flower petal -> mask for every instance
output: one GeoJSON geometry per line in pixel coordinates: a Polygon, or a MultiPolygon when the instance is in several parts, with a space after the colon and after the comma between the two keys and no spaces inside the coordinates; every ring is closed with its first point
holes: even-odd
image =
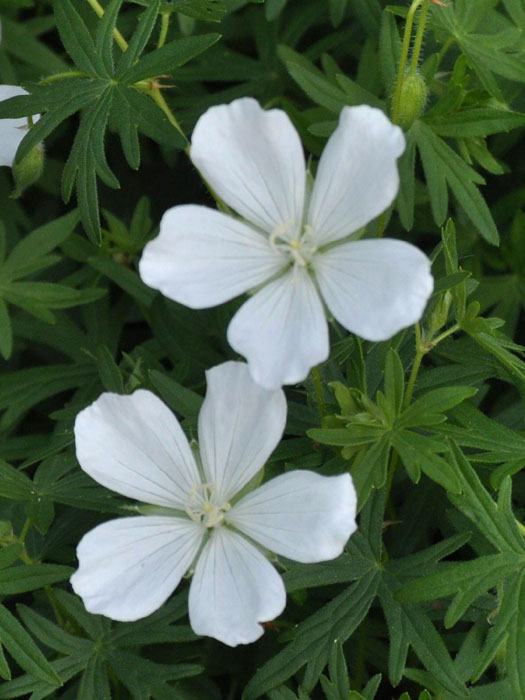
{"type": "Polygon", "coordinates": [[[227,334],[230,345],[238,352],[247,358],[251,374],[257,383],[269,389],[276,388],[284,384],[294,384],[305,379],[311,367],[325,360],[329,353],[328,328],[322,304],[313,282],[305,268],[294,266],[291,270],[259,291],[242,306],[230,322],[227,334]]]}
{"type": "Polygon", "coordinates": [[[146,503],[184,509],[190,489],[201,482],[189,444],[176,418],[162,401],[149,391],[137,390],[132,395],[124,396],[105,392],[92,404],[78,414],[75,424],[75,434],[77,458],[83,470],[102,485],[120,494],[146,503]]]}
{"type": "Polygon", "coordinates": [[[265,112],[253,98],[241,98],[229,104],[212,107],[199,119],[193,133],[190,158],[220,198],[247,220],[269,233],[277,226],[285,226],[292,236],[301,224],[303,212],[306,176],[304,157],[299,136],[285,112],[276,108],[265,112]]]}
{"type": "Polygon", "coordinates": [[[317,280],[325,302],[336,319],[347,329],[361,337],[373,341],[387,340],[402,329],[416,323],[421,317],[433,289],[433,280],[430,270],[430,261],[418,248],[404,241],[389,239],[354,241],[339,245],[316,257],[315,262],[317,280]]]}
{"type": "Polygon", "coordinates": [[[87,610],[94,614],[101,614],[118,621],[133,621],[149,615],[160,607],[175,589],[190,566],[198,551],[203,535],[203,527],[187,519],[159,516],[141,516],[117,519],[101,524],[86,534],[79,543],[77,550],[79,568],[71,579],[72,588],[82,599],[87,610]]]}
{"type": "Polygon", "coordinates": [[[275,569],[259,551],[238,534],[221,527],[213,532],[198,560],[189,595],[189,614],[191,626],[197,634],[211,636],[232,647],[253,642],[263,634],[264,630],[259,623],[273,619],[283,611],[286,604],[286,595],[283,581],[275,569]]]}
{"type": "Polygon", "coordinates": [[[207,384],[206,397],[200,412],[198,429],[200,453],[206,478],[216,489],[219,500],[228,500],[239,491],[263,466],[281,439],[286,420],[286,399],[281,389],[269,391],[256,384],[251,377],[247,365],[239,362],[226,362],[206,372],[207,384]]]}
{"type": "Polygon", "coordinates": [[[398,194],[399,179],[396,161],[405,149],[405,141],[401,129],[391,123],[381,110],[363,105],[356,107],[346,107],[342,110],[338,127],[330,138],[320,159],[308,213],[308,223],[312,227],[314,240],[320,245],[343,238],[363,227],[386,209],[398,194]]]}
{"type": "MultiPolygon", "coordinates": [[[[17,149],[27,132],[28,126],[27,118],[17,118],[13,119],[0,119],[0,166],[12,166],[14,162],[17,149]]],[[[0,85],[0,102],[14,97],[28,94],[26,90],[18,86],[8,85],[0,85]]]]}
{"type": "Polygon", "coordinates": [[[271,277],[286,265],[285,257],[272,248],[266,235],[231,217],[203,206],[186,205],[175,207],[167,211],[162,218],[159,235],[146,246],[139,266],[141,278],[149,286],[159,290],[167,297],[192,308],[205,308],[220,304],[257,286],[271,277]]]}
{"type": "Polygon", "coordinates": [[[273,552],[303,563],[319,562],[335,558],[341,554],[348,539],[357,527],[355,522],[357,498],[350,474],[330,477],[322,476],[310,471],[297,470],[286,473],[271,480],[242,498],[227,514],[227,520],[251,538],[273,552]]]}

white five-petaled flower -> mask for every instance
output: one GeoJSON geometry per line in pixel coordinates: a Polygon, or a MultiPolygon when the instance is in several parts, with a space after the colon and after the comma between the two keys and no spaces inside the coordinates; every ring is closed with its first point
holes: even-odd
{"type": "Polygon", "coordinates": [[[191,159],[216,194],[242,218],[235,218],[203,206],[177,206],[164,213],[159,236],[147,245],[140,263],[141,279],[170,298],[195,309],[214,306],[253,289],[256,293],[237,311],[228,328],[228,339],[232,347],[247,358],[253,378],[266,389],[303,380],[312,366],[327,359],[329,352],[328,328],[323,303],[343,327],[370,341],[384,340],[419,320],[433,288],[429,259],[415,247],[398,239],[355,240],[357,232],[393,203],[399,184],[396,160],[405,148],[403,133],[380,110],[364,106],[343,108],[338,126],[322,154],[313,188],[309,193],[303,150],[297,133],[286,114],[277,108],[265,112],[254,99],[244,98],[208,110],[197,122],[192,138],[191,159]]]}
{"type": "Polygon", "coordinates": [[[189,618],[195,633],[214,637],[230,646],[253,642],[264,632],[259,622],[269,621],[284,611],[286,594],[282,578],[259,549],[263,548],[299,562],[317,562],[336,558],[355,529],[356,496],[350,475],[327,477],[303,470],[291,471],[273,479],[245,495],[239,493],[262,468],[282,436],[286,418],[286,402],[282,390],[267,390],[254,383],[244,363],[227,362],[207,372],[207,393],[199,415],[198,428],[200,458],[196,458],[178,422],[164,403],[149,391],[139,390],[128,396],[106,393],[79,414],[75,424],[76,452],[81,467],[96,481],[120,494],[160,508],[150,515],[127,517],[103,523],[84,536],[77,549],[79,568],[70,581],[89,611],[123,621],[136,620],[153,612],[165,602],[188,570],[195,569],[189,593],[189,618]]]}

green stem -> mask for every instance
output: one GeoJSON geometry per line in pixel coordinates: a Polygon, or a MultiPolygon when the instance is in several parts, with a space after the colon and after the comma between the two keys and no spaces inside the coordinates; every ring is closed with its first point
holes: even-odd
{"type": "Polygon", "coordinates": [[[26,564],[34,564],[33,559],[29,555],[26,548],[25,543],[28,534],[32,523],[31,519],[27,518],[17,539],[23,548],[19,556],[20,559],[26,564]]]}
{"type": "Polygon", "coordinates": [[[314,387],[315,394],[317,406],[320,418],[322,420],[325,414],[325,409],[324,394],[323,389],[322,378],[319,366],[317,366],[312,368],[311,373],[311,377],[314,387]]]}
{"type": "Polygon", "coordinates": [[[408,407],[411,403],[415,386],[421,365],[424,356],[426,351],[422,343],[422,337],[420,325],[416,324],[415,328],[416,342],[416,353],[409,378],[404,400],[404,408],[408,407]]]}
{"type": "MultiPolygon", "coordinates": [[[[114,29],[113,36],[116,42],[120,48],[125,52],[128,48],[128,43],[118,29],[114,29]]],[[[96,0],[87,0],[88,3],[97,15],[100,18],[104,16],[105,11],[102,5],[96,0]]]]}
{"type": "Polygon", "coordinates": [[[416,31],[416,35],[412,51],[411,62],[411,66],[410,68],[412,73],[416,72],[419,64],[419,60],[423,42],[430,4],[429,0],[425,0],[418,17],[418,26],[416,31]]]}
{"type": "Polygon", "coordinates": [[[25,541],[28,533],[31,526],[31,519],[27,518],[23,526],[20,534],[18,539],[21,544],[25,544],[25,541]]]}
{"type": "MultiPolygon", "coordinates": [[[[176,118],[166,101],[161,92],[158,88],[153,87],[149,93],[150,96],[157,105],[163,112],[166,116],[168,120],[177,131],[182,135],[185,140],[187,140],[185,135],[176,118]]],[[[189,153],[189,149],[187,147],[186,152],[189,153]]]]}
{"type": "Polygon", "coordinates": [[[362,371],[362,390],[365,395],[368,395],[368,387],[366,367],[366,360],[363,349],[363,344],[361,340],[356,337],[356,342],[357,344],[362,371]]]}
{"type": "Polygon", "coordinates": [[[390,501],[390,495],[394,477],[399,461],[399,457],[396,451],[392,450],[391,453],[388,467],[385,487],[387,496],[387,510],[389,519],[395,521],[397,517],[394,507],[390,501]]]}
{"type": "MultiPolygon", "coordinates": [[[[413,1],[408,11],[406,21],[401,51],[391,108],[391,117],[393,122],[396,123],[399,117],[401,93],[410,49],[410,45],[415,16],[418,9],[424,2],[428,5],[429,0],[413,0],[413,1]]],[[[419,57],[419,53],[417,53],[416,67],[419,57]]],[[[424,32],[424,23],[421,31],[424,32]]],[[[419,50],[422,48],[420,44],[419,50]]]]}
{"type": "Polygon", "coordinates": [[[447,330],[442,333],[429,341],[429,345],[433,348],[445,339],[459,330],[461,327],[459,323],[456,323],[447,330]]]}
{"type": "Polygon", "coordinates": [[[441,49],[438,54],[437,64],[436,68],[440,66],[443,59],[446,54],[450,48],[454,43],[455,39],[454,37],[449,37],[446,41],[441,49]]]}
{"type": "Polygon", "coordinates": [[[161,25],[159,37],[157,45],[157,48],[162,48],[165,44],[168,33],[169,27],[170,22],[171,12],[162,12],[161,15],[161,25]]]}

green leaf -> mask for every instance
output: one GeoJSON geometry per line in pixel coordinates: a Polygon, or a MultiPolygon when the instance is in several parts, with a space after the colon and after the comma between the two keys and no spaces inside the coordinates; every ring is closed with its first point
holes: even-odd
{"type": "Polygon", "coordinates": [[[175,380],[156,370],[149,371],[149,379],[160,396],[174,412],[186,418],[196,420],[204,399],[195,392],[183,386],[175,380]]]}
{"type": "Polygon", "coordinates": [[[10,318],[7,306],[4,300],[0,298],[0,353],[5,360],[9,359],[11,355],[13,347],[13,336],[10,318]]]}
{"type": "Polygon", "coordinates": [[[451,464],[445,459],[436,453],[435,446],[429,438],[411,431],[405,430],[393,433],[392,442],[404,465],[408,469],[411,476],[417,483],[419,479],[419,474],[422,470],[428,477],[445,488],[449,493],[456,494],[461,493],[461,483],[451,464]]]}
{"type": "Polygon", "coordinates": [[[214,44],[221,38],[221,34],[204,34],[199,36],[181,37],[148,54],[130,68],[123,73],[118,75],[119,79],[127,83],[134,83],[147,78],[151,78],[164,73],[170,73],[174,69],[183,65],[196,56],[200,54],[214,44]]]}
{"type": "Polygon", "coordinates": [[[3,547],[0,551],[0,569],[4,569],[14,563],[18,559],[20,555],[23,551],[23,546],[19,543],[15,543],[3,547]]]}
{"type": "Polygon", "coordinates": [[[83,20],[72,4],[70,0],[64,0],[54,4],[54,9],[57,27],[63,44],[69,54],[79,69],[91,75],[106,74],[105,66],[97,52],[92,38],[83,20]]]}
{"type": "Polygon", "coordinates": [[[89,658],[87,665],[82,675],[77,696],[77,700],[93,700],[94,697],[101,700],[111,700],[111,694],[109,681],[107,663],[98,653],[89,658]]]}
{"type": "Polygon", "coordinates": [[[396,599],[402,602],[416,603],[435,600],[442,597],[455,596],[445,617],[445,627],[451,627],[463,616],[467,608],[478,598],[506,578],[510,577],[517,569],[522,569],[525,565],[525,557],[517,557],[514,553],[506,552],[493,555],[482,556],[471,561],[459,562],[449,562],[439,565],[436,571],[424,577],[415,579],[402,587],[396,594],[396,599]]]}
{"type": "Polygon", "coordinates": [[[8,276],[15,279],[21,276],[25,276],[28,264],[50,252],[66,240],[75,228],[79,220],[78,212],[76,209],[61,217],[41,226],[22,238],[13,248],[4,264],[0,267],[2,278],[8,276]]]}
{"type": "Polygon", "coordinates": [[[447,183],[469,218],[484,238],[490,243],[496,246],[499,242],[499,235],[491,213],[475,184],[484,184],[484,180],[454,151],[423,122],[418,122],[416,137],[429,190],[435,222],[439,225],[443,224],[448,209],[447,183]]]}
{"type": "Polygon", "coordinates": [[[112,106],[114,91],[110,86],[104,90],[97,102],[83,112],[80,124],[68,161],[63,174],[63,189],[66,199],[75,181],[79,207],[85,229],[93,244],[98,245],[101,239],[97,185],[96,179],[97,175],[109,186],[115,188],[119,188],[119,183],[107,164],[104,146],[104,137],[112,106]]]}
{"type": "Polygon", "coordinates": [[[385,365],[385,397],[392,407],[394,415],[400,413],[403,404],[405,381],[405,371],[398,354],[392,347],[388,353],[385,365]]]}
{"type": "Polygon", "coordinates": [[[411,230],[413,225],[414,218],[415,196],[415,176],[416,154],[416,142],[415,131],[411,128],[406,134],[406,147],[404,152],[398,162],[400,181],[399,193],[397,199],[397,207],[400,219],[402,224],[406,230],[411,230]]]}
{"type": "Polygon", "coordinates": [[[0,595],[14,595],[40,589],[57,582],[62,581],[70,577],[74,571],[71,567],[48,564],[21,564],[21,565],[2,570],[0,572],[0,595]]]}
{"type": "Polygon", "coordinates": [[[4,461],[0,460],[0,496],[14,500],[25,500],[30,497],[32,489],[32,482],[24,473],[16,469],[4,461]]]}
{"type": "Polygon", "coordinates": [[[444,642],[427,616],[416,605],[400,605],[393,597],[396,587],[395,580],[385,576],[385,582],[379,593],[380,599],[388,624],[390,639],[389,662],[389,674],[394,685],[398,683],[404,668],[408,648],[411,647],[428,670],[448,692],[452,693],[456,697],[466,697],[466,689],[454,666],[444,642]]]}
{"type": "Polygon", "coordinates": [[[129,42],[127,50],[122,55],[118,63],[117,70],[117,76],[129,69],[135,64],[146,47],[153,30],[156,23],[160,8],[161,0],[150,0],[147,8],[141,16],[136,29],[132,37],[129,42]]]}
{"type": "Polygon", "coordinates": [[[97,354],[96,356],[98,373],[105,390],[111,392],[120,394],[124,394],[124,385],[122,375],[112,355],[106,345],[99,345],[97,348],[97,354]]]}
{"type": "Polygon", "coordinates": [[[432,390],[417,398],[402,414],[398,419],[396,423],[399,427],[412,427],[420,425],[429,425],[427,417],[435,417],[446,412],[470,398],[474,396],[477,392],[476,388],[468,386],[449,386],[432,390]]]}
{"type": "Polygon", "coordinates": [[[330,0],[329,6],[330,18],[334,27],[338,27],[341,23],[344,17],[347,4],[348,0],[330,0]]]}
{"type": "Polygon", "coordinates": [[[510,551],[522,555],[525,550],[524,540],[518,528],[514,517],[510,523],[505,510],[490,497],[470,463],[455,443],[451,442],[450,461],[461,487],[461,495],[447,494],[454,506],[466,515],[492,544],[500,552],[510,551]]]}
{"type": "Polygon", "coordinates": [[[476,137],[484,137],[495,133],[506,132],[525,125],[525,114],[496,108],[471,108],[450,114],[428,115],[423,119],[438,136],[459,138],[476,137]]]}
{"type": "Polygon", "coordinates": [[[314,672],[312,679],[314,684],[328,661],[334,638],[344,642],[353,632],[365,616],[376,594],[381,579],[378,572],[365,577],[344,591],[313,615],[305,620],[296,627],[294,640],[261,667],[257,671],[244,690],[243,700],[255,700],[271,689],[279,686],[307,663],[314,663],[318,673],[314,672]]]}
{"type": "Polygon", "coordinates": [[[19,665],[23,669],[33,676],[55,687],[62,685],[61,679],[51,666],[29,635],[18,621],[4,606],[0,604],[0,637],[4,646],[19,665]]]}
{"type": "Polygon", "coordinates": [[[108,76],[113,74],[114,70],[113,47],[114,37],[113,35],[116,28],[116,24],[118,16],[123,0],[111,0],[98,24],[96,38],[96,51],[103,63],[108,76]]]}
{"type": "Polygon", "coordinates": [[[477,680],[505,641],[507,645],[505,657],[508,681],[512,689],[513,697],[521,697],[525,691],[525,667],[523,637],[523,633],[525,621],[525,574],[522,570],[514,576],[505,589],[501,605],[493,627],[490,631],[479,658],[477,666],[472,677],[477,680]]]}

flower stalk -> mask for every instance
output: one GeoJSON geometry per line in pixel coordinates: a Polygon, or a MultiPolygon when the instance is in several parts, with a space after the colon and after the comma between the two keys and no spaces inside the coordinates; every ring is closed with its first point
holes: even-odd
{"type": "Polygon", "coordinates": [[[402,105],[401,104],[402,91],[404,82],[407,76],[407,64],[409,60],[410,47],[415,20],[417,11],[421,8],[419,15],[418,24],[408,72],[409,75],[415,75],[418,67],[428,15],[430,0],[413,0],[409,9],[407,15],[399,63],[391,106],[391,118],[394,123],[398,123],[402,105]]]}

